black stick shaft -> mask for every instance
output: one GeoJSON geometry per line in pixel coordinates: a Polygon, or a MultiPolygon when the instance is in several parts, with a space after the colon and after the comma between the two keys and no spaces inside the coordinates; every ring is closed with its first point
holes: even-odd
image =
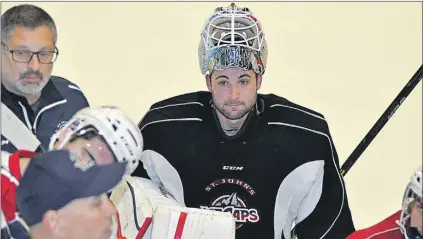
{"type": "Polygon", "coordinates": [[[401,91],[370,130],[366,135],[348,158],[344,163],[341,168],[341,173],[344,177],[346,174],[362,154],[369,145],[400,106],[421,80],[423,76],[423,64],[420,67],[407,84],[401,91]]]}

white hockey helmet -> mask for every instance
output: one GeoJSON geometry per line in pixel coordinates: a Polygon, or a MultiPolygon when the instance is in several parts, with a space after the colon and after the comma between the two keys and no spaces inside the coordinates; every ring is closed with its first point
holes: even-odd
{"type": "Polygon", "coordinates": [[[401,231],[407,239],[408,238],[407,231],[407,221],[410,217],[411,213],[411,208],[412,204],[415,200],[419,200],[421,204],[422,202],[422,194],[423,186],[422,167],[419,167],[418,169],[414,171],[412,175],[404,193],[402,205],[402,210],[399,222],[401,230],[401,231]]]}
{"type": "Polygon", "coordinates": [[[248,8],[240,8],[233,3],[228,7],[218,7],[211,16],[207,18],[201,33],[201,39],[198,50],[198,54],[200,69],[203,75],[210,73],[215,69],[222,70],[232,67],[237,67],[254,71],[258,74],[264,74],[266,68],[268,51],[266,42],[261,24],[248,8]]]}
{"type": "Polygon", "coordinates": [[[49,146],[49,150],[56,149],[61,149],[71,140],[80,135],[84,134],[89,130],[94,130],[106,143],[118,162],[127,162],[127,174],[131,174],[137,167],[143,150],[143,138],[140,131],[134,122],[119,109],[115,107],[103,106],[101,107],[88,107],[79,111],[69,120],[65,126],[52,136],[49,146]],[[60,134],[62,137],[59,145],[54,145],[58,142],[60,134]]]}

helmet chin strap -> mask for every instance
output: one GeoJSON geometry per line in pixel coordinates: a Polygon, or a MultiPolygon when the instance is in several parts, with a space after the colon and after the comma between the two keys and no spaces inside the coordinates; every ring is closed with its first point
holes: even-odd
{"type": "Polygon", "coordinates": [[[399,226],[400,230],[404,237],[404,239],[423,239],[423,236],[418,232],[417,228],[413,227],[407,227],[405,226],[406,222],[410,217],[412,215],[408,215],[406,216],[400,220],[397,220],[395,221],[398,226],[399,226]]]}
{"type": "Polygon", "coordinates": [[[416,227],[408,227],[407,230],[407,235],[409,238],[410,239],[423,239],[423,236],[421,235],[416,227]]]}
{"type": "Polygon", "coordinates": [[[396,222],[396,223],[399,227],[401,232],[404,236],[405,239],[409,239],[407,235],[407,231],[405,227],[405,223],[406,221],[410,216],[411,215],[407,215],[407,216],[399,220],[394,221],[396,222]]]}

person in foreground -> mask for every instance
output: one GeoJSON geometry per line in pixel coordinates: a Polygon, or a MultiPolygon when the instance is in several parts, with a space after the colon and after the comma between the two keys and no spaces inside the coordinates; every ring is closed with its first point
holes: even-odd
{"type": "Polygon", "coordinates": [[[142,163],[131,176],[148,178],[161,184],[179,203],[188,207],[231,213],[236,221],[236,239],[265,238],[291,238],[291,229],[295,224],[295,232],[299,239],[334,239],[345,238],[354,231],[353,223],[343,179],[339,171],[339,159],[324,115],[273,94],[258,94],[266,68],[268,51],[262,25],[249,9],[233,5],[217,8],[207,20],[202,30],[198,54],[201,71],[204,75],[208,91],[199,91],[172,97],[153,104],[138,125],[145,142],[142,163]]]}
{"type": "MultiPolygon", "coordinates": [[[[17,197],[15,192],[17,187],[26,187],[22,182],[23,178],[27,177],[31,178],[30,182],[38,180],[35,176],[42,174],[41,170],[33,176],[26,176],[32,161],[37,157],[41,163],[50,160],[50,165],[44,165],[34,164],[38,167],[45,167],[50,166],[55,168],[44,168],[50,171],[53,182],[47,180],[42,183],[50,183],[45,185],[47,191],[43,191],[44,187],[36,189],[36,198],[28,203],[34,203],[38,200],[43,200],[50,209],[58,211],[63,210],[48,200],[57,200],[61,206],[60,202],[70,201],[63,209],[71,208],[58,215],[65,215],[62,226],[65,233],[56,238],[72,238],[85,230],[93,224],[98,223],[97,216],[102,216],[100,209],[104,206],[103,197],[91,200],[72,200],[80,197],[79,193],[84,193],[85,189],[90,191],[88,182],[76,181],[84,177],[75,172],[74,178],[67,178],[66,173],[72,173],[66,162],[62,164],[55,162],[54,158],[72,159],[74,165],[82,170],[90,168],[94,165],[109,165],[117,162],[126,164],[126,174],[132,173],[137,166],[143,149],[143,139],[134,122],[121,111],[113,107],[100,107],[96,108],[86,108],[80,111],[69,121],[67,125],[53,136],[50,143],[50,152],[39,154],[33,152],[21,150],[12,155],[2,151],[2,211],[13,235],[16,239],[27,238],[25,236],[29,231],[33,232],[32,228],[25,228],[26,224],[33,225],[31,221],[27,221],[25,217],[25,210],[32,212],[31,207],[24,209],[16,203],[17,197]],[[53,153],[59,150],[65,150],[70,153],[53,153]],[[62,192],[70,189],[74,190],[74,194],[62,192]]],[[[46,223],[39,224],[34,228],[50,229],[46,223]]],[[[77,238],[102,238],[89,233],[84,237],[74,237],[77,238]]],[[[30,193],[32,189],[22,189],[21,193],[30,193]]],[[[94,233],[98,232],[97,229],[89,229],[94,233]]],[[[42,185],[35,185],[36,188],[42,185]]]]}
{"type": "Polygon", "coordinates": [[[107,239],[116,234],[117,224],[113,221],[116,211],[113,205],[107,197],[107,193],[115,187],[123,178],[126,168],[126,163],[116,163],[97,165],[87,158],[81,158],[67,150],[56,150],[32,158],[21,180],[16,192],[17,203],[20,215],[30,229],[31,238],[72,238],[107,239]]]}
{"type": "Polygon", "coordinates": [[[356,231],[346,238],[348,239],[423,239],[422,224],[423,224],[422,195],[423,188],[422,167],[414,171],[404,193],[403,198],[402,209],[380,222],[370,227],[356,231]]]}

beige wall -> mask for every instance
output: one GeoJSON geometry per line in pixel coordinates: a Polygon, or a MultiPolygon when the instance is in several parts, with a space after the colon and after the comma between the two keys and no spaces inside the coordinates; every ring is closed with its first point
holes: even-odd
{"type": "MultiPolygon", "coordinates": [[[[262,22],[267,38],[269,49],[269,61],[261,93],[272,92],[325,114],[342,163],[347,157],[418,68],[422,58],[422,11],[420,3],[247,3],[250,8],[262,22]]],[[[205,83],[199,71],[197,60],[197,49],[201,28],[205,19],[220,3],[38,3],[55,18],[58,28],[60,54],[53,73],[68,78],[81,87],[92,105],[112,104],[121,107],[136,121],[140,119],[152,103],[163,98],[186,92],[206,89],[205,83]]],[[[422,162],[422,84],[420,83],[389,122],[346,177],[350,205],[357,229],[368,226],[399,209],[401,205],[402,195],[412,170],[422,162]]],[[[16,4],[2,2],[2,12],[16,4]]]]}

